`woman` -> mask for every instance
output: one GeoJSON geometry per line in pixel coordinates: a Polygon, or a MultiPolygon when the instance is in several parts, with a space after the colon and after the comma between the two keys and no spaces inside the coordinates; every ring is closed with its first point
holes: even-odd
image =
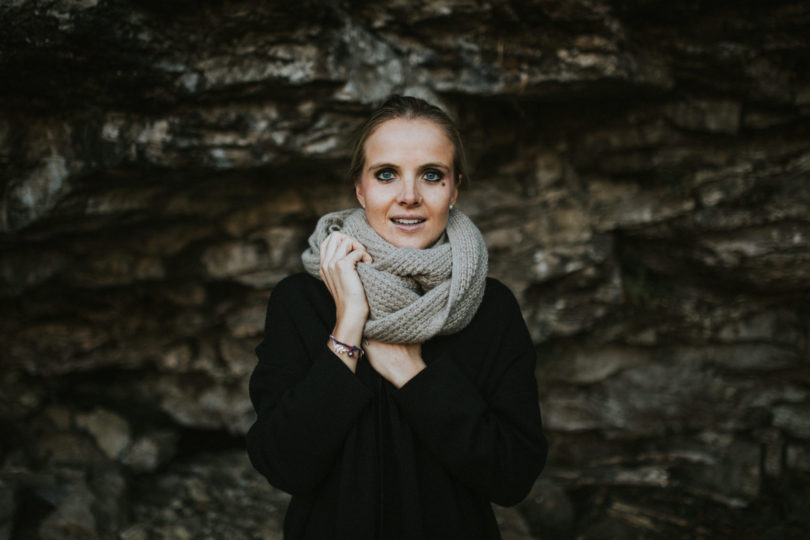
{"type": "Polygon", "coordinates": [[[302,258],[308,272],[288,277],[276,286],[269,302],[264,339],[257,349],[259,361],[250,380],[250,395],[258,416],[246,439],[252,464],[276,487],[292,494],[284,525],[285,539],[500,539],[490,502],[514,506],[526,496],[545,463],[547,447],[542,431],[534,373],[535,351],[514,297],[502,283],[487,277],[487,251],[479,230],[454,206],[465,169],[464,150],[456,127],[443,111],[417,98],[394,96],[376,110],[360,130],[350,171],[361,208],[323,215],[302,258]]]}

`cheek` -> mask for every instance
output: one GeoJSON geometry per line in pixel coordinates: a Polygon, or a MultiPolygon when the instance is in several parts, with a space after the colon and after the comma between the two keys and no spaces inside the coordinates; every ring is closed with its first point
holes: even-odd
{"type": "Polygon", "coordinates": [[[390,201],[383,195],[385,194],[375,190],[366,191],[365,199],[367,218],[370,220],[385,220],[390,206],[390,201]]]}
{"type": "Polygon", "coordinates": [[[374,190],[366,190],[366,200],[368,205],[374,207],[375,209],[379,209],[385,205],[385,200],[378,191],[374,190]]]}
{"type": "Polygon", "coordinates": [[[449,209],[449,206],[456,196],[456,188],[449,182],[441,184],[442,189],[438,190],[434,197],[432,197],[434,206],[442,206],[447,207],[445,210],[449,209]]]}

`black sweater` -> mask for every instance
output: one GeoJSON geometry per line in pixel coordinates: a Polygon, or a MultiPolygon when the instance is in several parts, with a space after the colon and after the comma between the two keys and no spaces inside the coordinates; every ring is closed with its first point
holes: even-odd
{"type": "Polygon", "coordinates": [[[281,281],[270,295],[264,339],[256,350],[259,360],[250,380],[250,396],[258,417],[247,436],[248,453],[255,468],[275,486],[293,495],[284,522],[285,539],[340,540],[500,539],[489,501],[508,507],[523,500],[544,465],[548,447],[542,429],[534,370],[536,353],[514,296],[502,283],[488,277],[484,300],[467,328],[453,335],[435,337],[422,344],[422,356],[427,367],[398,390],[376,373],[363,357],[354,373],[326,347],[328,336],[335,323],[335,304],[324,283],[307,274],[296,274],[281,281]]]}

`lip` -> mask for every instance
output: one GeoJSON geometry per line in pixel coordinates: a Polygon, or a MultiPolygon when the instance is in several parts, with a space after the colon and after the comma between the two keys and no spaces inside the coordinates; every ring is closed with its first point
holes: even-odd
{"type": "Polygon", "coordinates": [[[424,226],[427,221],[426,217],[420,216],[397,215],[389,218],[389,222],[393,225],[398,229],[404,231],[414,231],[424,226]],[[397,222],[398,218],[400,220],[422,220],[417,223],[411,224],[405,224],[397,222]]]}

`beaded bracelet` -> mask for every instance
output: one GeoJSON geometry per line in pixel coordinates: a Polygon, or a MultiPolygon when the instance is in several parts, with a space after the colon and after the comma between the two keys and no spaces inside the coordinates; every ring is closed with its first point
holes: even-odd
{"type": "Polygon", "coordinates": [[[354,358],[356,353],[358,359],[364,355],[364,350],[360,347],[351,345],[338,341],[334,336],[330,334],[329,337],[334,345],[335,352],[340,353],[346,353],[350,358],[354,358]]]}

